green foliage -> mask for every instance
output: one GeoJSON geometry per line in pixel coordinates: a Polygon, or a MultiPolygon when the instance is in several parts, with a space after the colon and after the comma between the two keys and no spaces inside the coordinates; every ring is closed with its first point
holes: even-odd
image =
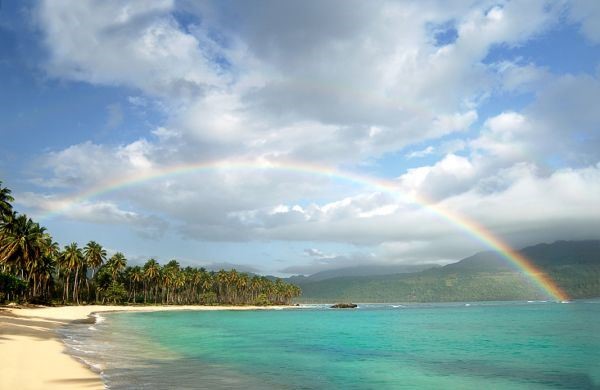
{"type": "Polygon", "coordinates": [[[20,215],[13,211],[11,191],[0,184],[0,269],[8,274],[1,279],[0,299],[6,299],[21,295],[28,301],[48,302],[53,299],[60,300],[63,304],[68,302],[137,303],[143,299],[143,303],[178,304],[223,304],[242,305],[256,301],[261,296],[260,302],[284,304],[300,294],[300,289],[279,279],[275,281],[238,272],[234,269],[228,271],[208,272],[202,268],[182,267],[177,260],[171,260],[164,267],[152,258],[143,266],[128,267],[124,254],[118,251],[106,261],[107,254],[100,244],[90,241],[82,250],[75,241],[61,250],[44,228],[25,215],[20,215]],[[18,275],[28,283],[19,280],[18,275]]]}
{"type": "Polygon", "coordinates": [[[127,297],[128,295],[126,290],[123,284],[113,281],[106,289],[102,290],[101,296],[108,302],[114,304],[121,304],[127,301],[127,297]]]}
{"type": "Polygon", "coordinates": [[[2,181],[0,181],[0,221],[4,216],[12,214],[12,206],[10,202],[15,201],[11,194],[11,190],[7,188],[2,186],[2,181]]]}
{"type": "Polygon", "coordinates": [[[100,267],[95,275],[94,280],[95,278],[95,283],[99,288],[104,289],[108,288],[108,287],[112,282],[112,274],[110,268],[105,265],[104,265],[100,267]]]}
{"type": "MultiPolygon", "coordinates": [[[[459,301],[520,300],[543,300],[550,299],[530,279],[519,272],[505,259],[493,252],[483,252],[456,263],[415,273],[377,276],[334,278],[315,282],[302,283],[303,296],[296,301],[311,302],[353,301],[360,302],[436,302],[459,301]]],[[[588,241],[570,242],[561,241],[551,244],[542,244],[526,248],[520,251],[573,299],[596,297],[600,296],[600,241],[588,241]]]]}
{"type": "MultiPolygon", "coordinates": [[[[480,272],[472,273],[466,272],[449,274],[440,270],[430,270],[414,274],[400,274],[387,276],[371,277],[337,278],[302,285],[303,295],[300,301],[311,302],[353,301],[360,302],[441,302],[464,301],[515,300],[544,300],[549,298],[538,287],[520,273],[516,272],[480,272]]],[[[572,298],[584,298],[600,296],[600,265],[574,265],[563,267],[559,270],[551,269],[546,270],[551,277],[572,298]]]]}
{"type": "Polygon", "coordinates": [[[253,304],[257,306],[266,306],[270,304],[270,302],[266,294],[259,294],[253,304]]]}
{"type": "MultiPolygon", "coordinates": [[[[287,304],[302,293],[299,287],[281,280],[240,273],[235,270],[210,272],[202,268],[182,267],[175,259],[162,266],[152,258],[144,266],[127,267],[127,258],[118,251],[105,264],[106,252],[98,243],[91,241],[81,250],[75,242],[61,250],[44,228],[26,216],[13,212],[11,191],[0,184],[0,266],[4,274],[0,274],[0,300],[20,296],[29,301],[45,301],[62,298],[62,302],[96,301],[116,303],[133,302],[172,304],[227,304],[238,305],[252,303],[259,305],[287,304]]],[[[454,264],[414,273],[364,277],[338,277],[318,281],[295,278],[294,283],[302,283],[303,301],[422,302],[540,299],[547,298],[539,289],[495,252],[483,252],[454,264]]],[[[563,242],[527,247],[521,252],[553,280],[572,298],[600,297],[600,241],[563,242]]]]}
{"type": "Polygon", "coordinates": [[[200,303],[204,305],[214,305],[218,303],[218,299],[216,293],[209,291],[211,292],[207,292],[200,295],[200,303]]]}
{"type": "Polygon", "coordinates": [[[27,288],[27,283],[20,279],[15,276],[7,274],[0,273],[0,303],[8,299],[17,297],[19,295],[23,294],[27,288]]]}

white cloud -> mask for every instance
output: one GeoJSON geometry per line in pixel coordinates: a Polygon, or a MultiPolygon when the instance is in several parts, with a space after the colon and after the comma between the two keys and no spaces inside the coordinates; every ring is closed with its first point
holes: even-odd
{"type": "Polygon", "coordinates": [[[487,119],[484,125],[479,137],[470,143],[471,148],[476,151],[484,151],[488,154],[496,158],[512,161],[522,161],[526,156],[528,142],[524,140],[523,136],[532,131],[532,125],[524,115],[514,112],[504,112],[494,117],[487,119]]]}
{"type": "Polygon", "coordinates": [[[456,113],[451,115],[447,115],[441,116],[435,119],[433,124],[436,129],[440,135],[443,135],[459,131],[464,131],[468,129],[477,119],[477,113],[472,110],[464,113],[456,113]]]}
{"type": "Polygon", "coordinates": [[[600,18],[600,4],[594,0],[577,0],[569,3],[570,9],[570,18],[575,21],[581,23],[581,32],[592,44],[600,44],[600,25],[597,23],[600,18]]]}
{"type": "Polygon", "coordinates": [[[435,150],[436,149],[432,146],[430,145],[425,148],[420,150],[414,151],[407,154],[406,153],[406,157],[410,159],[415,158],[419,158],[424,157],[428,155],[431,155],[435,150]]]}
{"type": "Polygon", "coordinates": [[[123,177],[134,174],[140,174],[153,166],[152,155],[157,153],[161,149],[143,139],[127,144],[114,147],[88,142],[77,144],[56,152],[51,152],[42,157],[39,162],[49,174],[49,179],[44,178],[37,180],[38,184],[53,187],[63,187],[75,190],[92,187],[110,181],[113,176],[123,177]]]}
{"type": "Polygon", "coordinates": [[[19,195],[17,204],[24,206],[43,218],[58,216],[72,220],[97,224],[127,225],[142,236],[150,238],[156,238],[162,236],[168,227],[168,223],[163,219],[153,215],[143,215],[137,212],[125,210],[114,203],[106,201],[94,201],[86,200],[73,203],[56,196],[34,194],[36,193],[27,192],[19,195]]]}
{"type": "Polygon", "coordinates": [[[497,65],[500,78],[501,78],[501,87],[505,90],[511,92],[531,92],[539,90],[542,88],[544,83],[550,81],[552,76],[546,68],[539,67],[532,63],[525,64],[521,64],[517,62],[509,61],[503,61],[498,64],[497,65]]]}
{"type": "MultiPolygon", "coordinates": [[[[594,201],[600,192],[598,138],[600,86],[597,76],[552,74],[551,70],[519,58],[506,58],[490,65],[483,61],[493,47],[515,47],[541,35],[559,21],[562,5],[543,1],[509,2],[465,2],[448,7],[447,2],[266,2],[262,8],[250,3],[223,4],[174,2],[47,2],[38,7],[39,24],[49,56],[45,67],[52,77],[134,89],[127,102],[141,111],[159,109],[167,118],[147,136],[114,146],[85,142],[48,153],[42,158],[45,168],[36,184],[77,192],[123,176],[133,176],[170,166],[219,160],[304,161],[318,167],[355,167],[396,151],[409,158],[440,154],[435,164],[390,172],[402,193],[426,196],[459,213],[469,215],[513,243],[556,238],[581,238],[598,227],[594,201]],[[481,104],[494,99],[495,95],[532,94],[530,104],[486,116],[481,104]],[[456,38],[440,47],[432,35],[441,25],[456,29],[456,38]],[[193,22],[184,24],[175,14],[182,12],[193,22]]],[[[389,193],[303,172],[214,169],[158,179],[73,207],[67,217],[88,222],[167,226],[149,216],[159,212],[182,237],[203,241],[280,240],[348,243],[376,248],[378,261],[449,261],[480,248],[438,217],[389,193]]],[[[371,255],[327,254],[313,248],[307,254],[327,262],[326,266],[374,261],[371,255]]],[[[582,30],[591,41],[595,40],[591,18],[583,17],[584,4],[571,7],[572,17],[582,21],[582,30]]]]}
{"type": "Polygon", "coordinates": [[[456,4],[450,9],[443,3],[348,2],[323,4],[270,2],[258,13],[255,5],[239,4],[229,10],[229,5],[205,3],[201,5],[168,1],[155,2],[150,6],[136,2],[62,2],[43,2],[38,9],[38,18],[50,56],[47,67],[51,75],[98,84],[121,85],[137,88],[143,93],[161,98],[166,104],[169,118],[163,127],[182,137],[180,156],[197,159],[198,153],[211,154],[213,158],[251,154],[284,155],[296,159],[317,160],[335,165],[360,162],[414,143],[466,130],[477,118],[476,106],[491,85],[495,69],[481,63],[491,46],[502,43],[516,45],[545,30],[557,16],[554,7],[539,1],[508,4],[491,8],[486,4],[456,4]],[[430,26],[449,22],[455,23],[458,33],[456,41],[440,49],[432,42],[430,26]],[[174,15],[175,11],[186,12],[192,21],[184,25],[174,15]],[[232,16],[238,21],[234,24],[224,21],[232,16]]]}
{"type": "Polygon", "coordinates": [[[304,250],[304,254],[307,256],[312,257],[319,259],[331,259],[336,257],[339,255],[333,254],[326,254],[319,250],[315,248],[309,248],[304,250]]]}
{"type": "Polygon", "coordinates": [[[443,198],[470,187],[476,177],[477,169],[468,158],[452,154],[448,154],[441,160],[431,166],[425,166],[410,169],[404,174],[398,178],[400,186],[404,192],[414,195],[420,195],[436,199],[443,198]]]}
{"type": "Polygon", "coordinates": [[[113,2],[45,1],[41,3],[37,14],[49,54],[47,69],[54,76],[100,84],[131,86],[154,95],[174,97],[194,95],[211,86],[222,82],[219,68],[209,59],[218,46],[198,29],[196,35],[184,32],[171,13],[175,10],[175,1],[161,0],[146,4],[134,1],[124,2],[113,2]]]}

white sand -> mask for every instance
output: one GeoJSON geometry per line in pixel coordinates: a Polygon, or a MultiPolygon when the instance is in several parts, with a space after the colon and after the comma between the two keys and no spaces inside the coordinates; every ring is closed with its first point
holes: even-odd
{"type": "Polygon", "coordinates": [[[122,311],[157,311],[190,310],[206,311],[215,310],[237,310],[276,309],[282,307],[258,307],[246,306],[240,307],[218,306],[67,306],[65,307],[50,307],[26,309],[9,309],[0,311],[0,389],[105,389],[104,385],[99,375],[90,370],[87,366],[73,357],[65,353],[65,346],[56,332],[56,328],[75,320],[87,319],[93,312],[122,311]]]}

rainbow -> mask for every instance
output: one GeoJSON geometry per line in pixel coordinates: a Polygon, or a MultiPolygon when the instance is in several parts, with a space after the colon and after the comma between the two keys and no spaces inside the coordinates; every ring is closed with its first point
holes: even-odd
{"type": "Polygon", "coordinates": [[[350,182],[373,188],[401,198],[404,202],[416,204],[429,210],[495,251],[511,263],[539,288],[544,294],[558,301],[568,301],[568,295],[547,275],[524,256],[512,248],[479,223],[463,215],[458,214],[420,196],[406,194],[399,190],[398,185],[393,181],[342,171],[329,167],[294,161],[270,161],[262,159],[258,160],[221,160],[175,165],[163,168],[156,168],[148,169],[143,172],[124,176],[105,182],[74,195],[61,199],[57,206],[41,216],[42,220],[62,214],[74,205],[99,196],[161,178],[180,176],[203,171],[228,170],[280,170],[299,173],[316,175],[350,182]]]}

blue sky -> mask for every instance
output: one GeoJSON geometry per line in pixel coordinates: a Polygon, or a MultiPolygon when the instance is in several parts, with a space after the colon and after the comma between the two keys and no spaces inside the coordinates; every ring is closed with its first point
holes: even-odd
{"type": "Polygon", "coordinates": [[[0,134],[0,179],[15,192],[17,209],[41,220],[60,244],[97,240],[111,251],[122,250],[133,264],[155,256],[163,262],[175,257],[185,264],[224,266],[282,275],[366,264],[447,263],[486,248],[431,213],[379,189],[319,175],[285,170],[209,170],[176,177],[171,175],[71,203],[69,196],[128,176],[147,175],[175,165],[219,161],[244,161],[250,166],[265,162],[309,164],[393,181],[398,193],[426,196],[443,207],[473,219],[515,246],[559,239],[598,238],[600,182],[600,114],[596,107],[600,92],[600,7],[597,1],[457,1],[452,8],[441,2],[336,1],[291,3],[277,2],[196,2],[164,0],[151,3],[79,1],[3,2],[0,12],[0,134]],[[64,211],[48,218],[48,212],[59,209],[64,211]]]}

